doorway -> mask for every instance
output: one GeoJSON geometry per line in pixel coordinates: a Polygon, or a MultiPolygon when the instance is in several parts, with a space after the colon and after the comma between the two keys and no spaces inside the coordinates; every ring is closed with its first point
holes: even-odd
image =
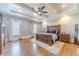
{"type": "Polygon", "coordinates": [[[75,24],[75,41],[74,39],[75,43],[75,44],[79,44],[79,24],[75,24]]]}

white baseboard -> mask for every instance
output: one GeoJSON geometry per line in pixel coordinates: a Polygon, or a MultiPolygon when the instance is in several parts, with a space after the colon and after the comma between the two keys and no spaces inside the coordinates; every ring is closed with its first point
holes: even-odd
{"type": "Polygon", "coordinates": [[[21,37],[23,39],[33,38],[32,37],[32,35],[29,35],[21,37]]]}

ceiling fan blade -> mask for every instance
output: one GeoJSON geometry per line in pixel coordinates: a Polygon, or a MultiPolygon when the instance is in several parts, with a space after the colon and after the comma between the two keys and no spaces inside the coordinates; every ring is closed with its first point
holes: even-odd
{"type": "Polygon", "coordinates": [[[49,13],[46,11],[42,11],[42,13],[49,13]]]}
{"type": "Polygon", "coordinates": [[[43,5],[41,9],[43,10],[45,7],[43,5]]]}
{"type": "Polygon", "coordinates": [[[43,6],[41,7],[39,7],[39,11],[41,11],[46,7],[43,6]]]}
{"type": "Polygon", "coordinates": [[[42,9],[40,8],[38,10],[40,13],[42,9]]]}
{"type": "Polygon", "coordinates": [[[32,8],[32,9],[35,13],[39,13],[38,12],[36,9],[32,8]]]}
{"type": "Polygon", "coordinates": [[[47,15],[43,13],[42,12],[41,16],[48,17],[48,15],[47,15]]]}
{"type": "Polygon", "coordinates": [[[36,11],[33,7],[32,10],[36,12],[36,11]]]}

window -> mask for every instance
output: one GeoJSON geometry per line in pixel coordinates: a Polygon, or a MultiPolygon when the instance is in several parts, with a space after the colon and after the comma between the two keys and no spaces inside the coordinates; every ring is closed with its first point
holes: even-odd
{"type": "Polygon", "coordinates": [[[12,35],[15,36],[19,35],[20,33],[20,22],[18,21],[12,21],[12,35]]]}
{"type": "Polygon", "coordinates": [[[37,24],[34,24],[34,33],[37,33],[37,24]]]}

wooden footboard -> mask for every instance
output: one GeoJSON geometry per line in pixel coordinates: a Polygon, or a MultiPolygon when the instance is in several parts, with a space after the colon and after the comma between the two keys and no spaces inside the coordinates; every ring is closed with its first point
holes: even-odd
{"type": "Polygon", "coordinates": [[[36,34],[36,40],[38,40],[47,44],[50,46],[52,46],[53,42],[52,37],[52,35],[40,34],[36,34]]]}

